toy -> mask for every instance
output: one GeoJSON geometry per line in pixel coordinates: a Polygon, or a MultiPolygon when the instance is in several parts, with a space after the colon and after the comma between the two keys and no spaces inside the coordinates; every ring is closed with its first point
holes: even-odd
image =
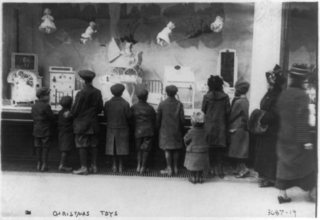
{"type": "Polygon", "coordinates": [[[211,25],[211,30],[216,33],[222,32],[221,31],[223,27],[224,21],[224,20],[221,16],[217,16],[215,20],[211,25]]]}
{"type": "Polygon", "coordinates": [[[44,14],[45,14],[42,18],[43,21],[39,27],[39,29],[40,31],[45,33],[50,34],[56,31],[57,28],[56,27],[53,21],[55,19],[49,14],[51,14],[51,10],[47,8],[44,10],[44,14]]]}
{"type": "Polygon", "coordinates": [[[88,40],[92,40],[92,35],[98,31],[94,29],[96,25],[95,22],[90,22],[88,27],[85,32],[85,34],[84,32],[81,36],[83,37],[80,39],[80,43],[86,44],[87,39],[88,40]]]}
{"type": "Polygon", "coordinates": [[[174,23],[173,23],[170,21],[167,25],[157,36],[157,43],[162,46],[165,46],[171,43],[169,36],[170,34],[171,36],[172,31],[175,27],[174,23]]]}

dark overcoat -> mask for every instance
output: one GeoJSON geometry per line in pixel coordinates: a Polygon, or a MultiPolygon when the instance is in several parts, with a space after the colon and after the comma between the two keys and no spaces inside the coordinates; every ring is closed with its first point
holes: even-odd
{"type": "Polygon", "coordinates": [[[204,126],[209,136],[208,142],[210,147],[226,147],[230,141],[229,138],[229,130],[228,126],[229,122],[229,118],[231,111],[230,101],[228,95],[222,91],[216,92],[218,91],[209,91],[203,98],[202,106],[202,110],[205,115],[205,124],[204,126]]]}
{"type": "Polygon", "coordinates": [[[39,100],[32,106],[31,110],[31,114],[34,122],[33,131],[33,136],[36,137],[45,137],[52,136],[54,132],[55,117],[50,105],[44,101],[43,100],[39,100]]]}
{"type": "Polygon", "coordinates": [[[61,110],[60,110],[58,115],[59,117],[59,147],[61,151],[69,151],[73,149],[75,145],[75,137],[73,131],[73,118],[71,117],[67,117],[69,118],[64,117],[64,113],[68,111],[70,111],[70,109],[64,108],[61,110]]]}
{"type": "Polygon", "coordinates": [[[276,107],[279,109],[280,123],[280,128],[278,137],[277,148],[278,163],[277,164],[277,179],[288,180],[293,180],[302,178],[316,170],[316,162],[314,159],[315,150],[306,150],[303,145],[306,143],[311,143],[310,128],[308,123],[309,113],[308,105],[310,100],[305,90],[298,88],[292,87],[283,92],[280,96],[276,107]]]}
{"type": "Polygon", "coordinates": [[[98,114],[102,113],[103,105],[102,97],[101,92],[90,84],[86,84],[82,90],[77,93],[74,104],[71,110],[71,114],[74,119],[73,125],[75,134],[92,134],[99,133],[100,129],[98,119],[98,114]]]}
{"type": "Polygon", "coordinates": [[[131,107],[131,110],[133,114],[133,118],[135,129],[135,138],[139,138],[151,136],[154,136],[155,132],[156,122],[156,113],[153,107],[150,105],[145,101],[139,100],[139,102],[131,107]]]}
{"type": "Polygon", "coordinates": [[[132,117],[132,114],[129,103],[121,97],[114,97],[105,103],[104,110],[104,115],[107,124],[106,155],[129,155],[129,121],[132,117]],[[116,152],[113,152],[115,148],[116,152]]]}
{"type": "Polygon", "coordinates": [[[158,107],[157,114],[157,124],[159,131],[159,147],[164,150],[170,150],[179,149],[183,147],[183,141],[184,117],[184,113],[183,104],[174,97],[169,97],[160,103],[158,107]]]}
{"type": "Polygon", "coordinates": [[[281,93],[281,89],[275,87],[273,90],[269,89],[262,99],[260,103],[260,109],[266,112],[264,116],[261,120],[262,125],[268,125],[268,128],[266,132],[257,136],[257,141],[255,161],[254,170],[258,173],[261,178],[265,178],[272,181],[275,181],[276,177],[277,162],[276,147],[280,123],[279,115],[276,109],[276,104],[279,97],[281,93]]]}
{"type": "Polygon", "coordinates": [[[248,99],[244,96],[240,96],[242,97],[237,97],[233,99],[232,105],[232,109],[231,114],[229,120],[230,137],[229,156],[235,158],[240,158],[244,159],[248,158],[249,154],[249,133],[247,129],[248,115],[249,107],[249,103],[248,99]]]}

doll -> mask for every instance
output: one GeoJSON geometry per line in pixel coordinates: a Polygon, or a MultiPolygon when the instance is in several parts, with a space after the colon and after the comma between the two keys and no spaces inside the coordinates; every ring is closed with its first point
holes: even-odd
{"type": "Polygon", "coordinates": [[[88,27],[85,32],[85,34],[84,32],[81,36],[83,37],[80,39],[80,43],[86,44],[87,39],[88,40],[92,40],[92,36],[94,32],[95,34],[97,31],[98,30],[94,30],[95,26],[96,26],[95,22],[90,22],[88,27]]]}
{"type": "Polygon", "coordinates": [[[223,27],[224,20],[221,16],[217,16],[215,20],[211,25],[211,30],[216,33],[222,32],[221,31],[223,27]]]}
{"type": "Polygon", "coordinates": [[[172,31],[175,27],[174,23],[173,23],[170,21],[167,25],[157,36],[157,43],[162,46],[166,46],[164,45],[172,43],[170,41],[169,35],[171,35],[172,31]]]}
{"type": "Polygon", "coordinates": [[[51,10],[47,8],[44,11],[44,16],[42,18],[43,21],[39,27],[39,29],[40,31],[48,34],[52,33],[56,31],[56,27],[53,21],[55,19],[49,14],[51,14],[51,10]]]}

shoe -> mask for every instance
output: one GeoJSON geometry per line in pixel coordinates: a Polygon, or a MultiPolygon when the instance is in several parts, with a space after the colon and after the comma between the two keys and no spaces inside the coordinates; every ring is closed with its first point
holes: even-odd
{"type": "Polygon", "coordinates": [[[144,174],[146,170],[145,167],[142,167],[140,170],[140,174],[144,174]]]}
{"type": "Polygon", "coordinates": [[[196,184],[197,180],[196,182],[196,177],[194,176],[190,176],[188,180],[190,180],[188,181],[194,184],[196,184]]]}
{"type": "Polygon", "coordinates": [[[75,170],[74,169],[73,174],[80,175],[88,175],[88,171],[87,168],[80,168],[79,170],[75,170]]]}
{"type": "Polygon", "coordinates": [[[45,164],[43,164],[41,168],[41,171],[44,172],[50,170],[50,167],[45,164]]]}
{"type": "Polygon", "coordinates": [[[122,163],[120,163],[119,166],[119,171],[121,174],[124,170],[124,167],[122,163]]]}
{"type": "Polygon", "coordinates": [[[97,166],[91,165],[90,170],[88,170],[94,174],[96,174],[98,171],[97,166]]]}
{"type": "Polygon", "coordinates": [[[167,167],[165,170],[161,170],[160,173],[164,175],[172,176],[172,172],[171,168],[170,171],[167,167]]]}
{"type": "Polygon", "coordinates": [[[176,175],[176,177],[179,173],[178,168],[174,168],[174,175],[176,175]]]}
{"type": "Polygon", "coordinates": [[[243,172],[236,176],[236,178],[243,178],[249,175],[250,174],[250,170],[249,169],[247,170],[244,172],[243,172]]]}
{"type": "Polygon", "coordinates": [[[285,197],[279,196],[278,197],[279,204],[286,203],[287,203],[291,202],[291,198],[285,198],[287,199],[283,198],[285,197]]]}
{"type": "Polygon", "coordinates": [[[258,181],[258,185],[260,188],[264,188],[274,186],[275,184],[267,180],[260,180],[262,181],[258,181]]]}
{"type": "Polygon", "coordinates": [[[72,170],[72,168],[70,167],[66,167],[62,165],[59,166],[59,171],[66,172],[71,172],[72,170]]]}
{"type": "Polygon", "coordinates": [[[41,171],[41,164],[40,160],[37,164],[37,170],[40,171],[41,171]]]}
{"type": "Polygon", "coordinates": [[[197,177],[197,182],[201,184],[203,183],[203,178],[202,174],[197,175],[198,179],[197,177]]]}
{"type": "Polygon", "coordinates": [[[136,170],[138,174],[139,173],[141,172],[141,169],[139,165],[136,170]]]}

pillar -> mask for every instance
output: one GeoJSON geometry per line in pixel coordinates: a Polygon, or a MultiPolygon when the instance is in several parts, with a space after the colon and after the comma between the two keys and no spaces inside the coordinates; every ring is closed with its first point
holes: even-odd
{"type": "Polygon", "coordinates": [[[282,16],[282,3],[275,1],[256,1],[255,4],[253,36],[252,64],[250,97],[249,99],[250,103],[249,114],[255,109],[260,108],[260,102],[262,98],[267,91],[267,83],[265,75],[266,72],[273,69],[276,64],[280,64],[280,59],[282,16]]]}

